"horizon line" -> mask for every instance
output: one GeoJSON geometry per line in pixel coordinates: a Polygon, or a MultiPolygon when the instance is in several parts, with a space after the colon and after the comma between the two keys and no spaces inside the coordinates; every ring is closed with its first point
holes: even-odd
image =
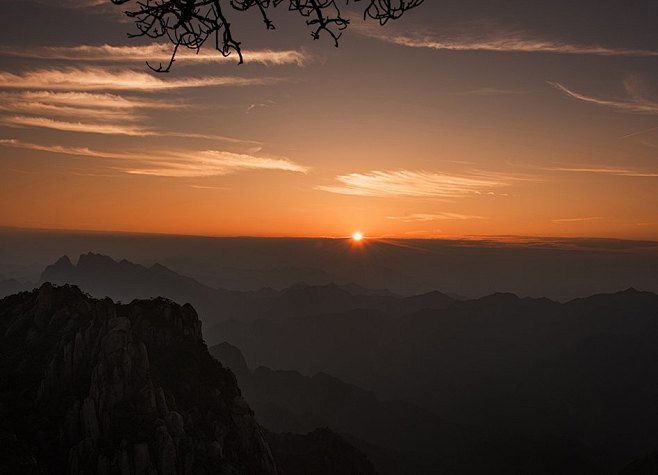
{"type": "MultiPolygon", "coordinates": [[[[341,236],[322,235],[310,236],[270,235],[226,235],[171,233],[122,230],[108,230],[61,228],[35,227],[0,225],[0,233],[15,231],[43,233],[80,234],[103,235],[125,235],[139,237],[170,237],[216,239],[286,239],[309,240],[317,239],[338,240],[352,240],[352,233],[341,236]]],[[[475,235],[471,234],[424,237],[398,237],[389,235],[373,236],[364,234],[364,241],[378,241],[383,242],[387,240],[402,241],[462,241],[471,242],[497,240],[499,244],[529,244],[518,240],[529,239],[579,241],[587,240],[596,241],[614,241],[654,243],[658,246],[658,238],[653,239],[647,238],[627,238],[604,236],[562,236],[519,234],[489,234],[475,235]],[[506,241],[502,239],[510,238],[506,241]]]]}

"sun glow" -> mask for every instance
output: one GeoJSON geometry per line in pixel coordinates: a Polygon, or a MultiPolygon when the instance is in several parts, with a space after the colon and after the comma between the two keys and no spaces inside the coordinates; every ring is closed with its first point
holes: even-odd
{"type": "Polygon", "coordinates": [[[352,234],[352,239],[357,242],[361,241],[364,237],[362,233],[357,231],[352,234]]]}

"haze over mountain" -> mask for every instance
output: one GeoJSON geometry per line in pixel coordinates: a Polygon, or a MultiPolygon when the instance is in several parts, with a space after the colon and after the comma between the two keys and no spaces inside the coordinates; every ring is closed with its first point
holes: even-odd
{"type": "MultiPolygon", "coordinates": [[[[224,340],[237,346],[257,369],[252,372],[243,367],[238,370],[270,429],[303,432],[325,425],[354,437],[361,448],[379,462],[390,459],[395,437],[385,439],[386,431],[374,431],[371,423],[388,410],[398,415],[399,427],[409,427],[410,434],[432,434],[420,440],[455,440],[455,432],[465,434],[467,449],[505,453],[482,441],[493,434],[516,441],[508,445],[528,455],[534,461],[562,453],[567,467],[602,464],[613,471],[657,448],[658,386],[650,383],[658,372],[658,352],[654,343],[658,337],[658,295],[634,290],[592,296],[561,303],[547,299],[519,298],[512,294],[495,294],[476,300],[460,300],[438,292],[403,298],[382,290],[373,291],[354,285],[297,285],[285,290],[264,289],[253,292],[217,290],[156,264],[150,268],[93,254],[82,255],[75,266],[65,257],[44,271],[42,280],[71,281],[97,296],[111,295],[122,300],[166,294],[183,302],[190,301],[204,310],[204,338],[211,344],[224,340]],[[328,412],[318,394],[331,394],[338,389],[363,405],[358,418],[328,412]],[[282,402],[298,400],[306,393],[307,411],[292,410],[282,402]],[[536,445],[520,449],[517,441],[524,438],[536,445]],[[302,373],[280,373],[266,368],[298,371],[302,373]],[[392,406],[385,400],[411,401],[392,406]],[[450,438],[443,429],[445,425],[453,427],[450,438]],[[323,371],[331,376],[307,377],[323,371]]],[[[408,436],[399,443],[419,444],[419,438],[408,436]]],[[[442,457],[427,462],[434,467],[447,463],[442,457]]],[[[404,451],[397,447],[397,460],[405,459],[404,451]]],[[[451,453],[469,453],[460,448],[451,453]]],[[[396,438],[405,432],[395,429],[396,438]]]]}
{"type": "Polygon", "coordinates": [[[380,474],[485,473],[580,473],[601,469],[601,455],[586,447],[557,438],[511,434],[478,432],[469,427],[449,422],[414,404],[402,401],[381,401],[372,392],[344,382],[326,373],[318,373],[310,377],[291,370],[273,370],[263,366],[250,371],[240,350],[226,342],[209,348],[210,353],[235,373],[245,398],[254,409],[258,422],[270,430],[303,434],[315,427],[328,427],[343,434],[370,457],[380,474]]]}
{"type": "Polygon", "coordinates": [[[136,300],[126,306],[88,297],[75,287],[45,284],[33,292],[25,292],[0,300],[0,435],[0,467],[4,473],[126,473],[225,473],[268,474],[327,473],[322,460],[329,457],[343,473],[358,474],[374,473],[368,460],[339,436],[328,432],[290,438],[267,432],[265,437],[274,443],[274,456],[253,416],[253,412],[241,396],[233,374],[211,357],[201,339],[201,324],[191,305],[180,306],[166,299],[136,300]],[[315,457],[299,457],[294,464],[288,458],[291,453],[312,452],[315,457]],[[280,455],[282,463],[278,468],[275,459],[280,455]]]}
{"type": "Polygon", "coordinates": [[[210,287],[238,290],[257,290],[268,287],[280,290],[302,282],[312,285],[355,283],[370,289],[385,289],[401,295],[419,294],[436,290],[449,294],[477,297],[497,292],[512,292],[522,296],[547,297],[562,300],[603,292],[612,292],[629,287],[658,292],[658,243],[651,241],[635,241],[607,239],[484,237],[470,239],[414,240],[367,239],[363,246],[355,247],[349,239],[220,238],[154,235],[41,231],[0,228],[0,274],[23,281],[36,282],[44,268],[65,254],[72,257],[92,251],[149,266],[158,263],[182,275],[190,276],[210,287]]]}
{"type": "Polygon", "coordinates": [[[97,254],[88,253],[80,256],[75,266],[66,255],[44,269],[38,281],[59,284],[72,284],[97,297],[108,296],[116,300],[130,301],[136,298],[150,298],[165,295],[173,300],[192,303],[198,311],[206,327],[205,338],[210,342],[216,342],[216,336],[210,333],[216,322],[229,319],[250,320],[257,318],[283,319],[329,312],[340,312],[361,308],[379,309],[390,315],[400,315],[425,308],[445,308],[456,299],[436,291],[409,297],[400,297],[386,291],[366,289],[355,284],[339,285],[335,284],[315,285],[299,284],[280,291],[268,288],[257,291],[233,291],[212,288],[202,284],[191,278],[180,275],[159,264],[147,267],[124,260],[116,261],[109,257],[97,254]]]}
{"type": "Polygon", "coordinates": [[[658,0],[0,0],[0,475],[658,475],[658,0]]]}
{"type": "Polygon", "coordinates": [[[476,300],[454,302],[444,310],[423,310],[400,317],[392,317],[376,310],[353,310],[349,312],[278,320],[263,319],[250,322],[229,321],[220,323],[213,331],[241,349],[251,365],[296,370],[308,375],[325,372],[373,391],[381,398],[409,400],[451,422],[465,425],[486,433],[497,432],[564,439],[602,453],[606,466],[618,468],[658,447],[658,386],[655,382],[658,369],[658,295],[630,289],[619,293],[598,295],[561,304],[547,299],[522,299],[510,294],[497,294],[476,300]]]}

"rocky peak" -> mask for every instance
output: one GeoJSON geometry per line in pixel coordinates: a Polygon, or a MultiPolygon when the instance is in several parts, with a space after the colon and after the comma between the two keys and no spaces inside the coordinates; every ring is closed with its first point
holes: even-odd
{"type": "Polygon", "coordinates": [[[105,266],[114,266],[118,263],[115,260],[108,256],[101,254],[90,252],[79,255],[78,266],[82,268],[88,267],[95,268],[105,266]]]}
{"type": "Polygon", "coordinates": [[[233,374],[211,357],[201,337],[201,323],[191,305],[181,306],[167,299],[137,300],[125,305],[116,304],[109,299],[97,300],[84,295],[77,287],[45,284],[37,290],[0,300],[0,379],[8,382],[0,390],[0,400],[12,429],[32,450],[40,469],[52,473],[250,473],[276,473],[274,461],[249,408],[242,398],[233,374]]]}
{"type": "Polygon", "coordinates": [[[41,275],[40,280],[41,283],[46,282],[60,283],[65,282],[73,276],[76,270],[69,257],[65,255],[58,259],[55,263],[50,265],[45,268],[41,275]]]}

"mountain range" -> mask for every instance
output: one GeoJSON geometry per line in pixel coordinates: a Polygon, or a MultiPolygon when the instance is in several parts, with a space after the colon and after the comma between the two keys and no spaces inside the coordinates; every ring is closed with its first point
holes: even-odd
{"type": "Polygon", "coordinates": [[[282,290],[264,288],[257,291],[235,291],[207,286],[190,277],[179,274],[157,263],[149,267],[123,260],[117,261],[107,256],[91,253],[81,254],[75,266],[66,255],[45,268],[40,277],[40,283],[73,284],[95,296],[102,297],[107,296],[116,300],[129,301],[138,298],[151,298],[163,295],[176,301],[192,303],[204,324],[204,336],[210,345],[222,340],[212,333],[212,328],[217,322],[231,319],[248,321],[258,318],[266,318],[275,320],[306,316],[320,313],[343,312],[359,308],[376,309],[391,315],[400,315],[425,308],[444,308],[459,298],[435,291],[410,297],[399,297],[387,291],[367,289],[355,284],[339,285],[335,284],[311,285],[300,283],[282,290]]]}
{"type": "Polygon", "coordinates": [[[416,472],[480,470],[463,465],[464,460],[492,460],[491,473],[512,473],[514,464],[540,460],[545,473],[613,473],[633,461],[650,465],[651,453],[658,445],[658,348],[658,295],[633,289],[560,302],[542,298],[521,298],[505,292],[469,300],[436,291],[406,298],[384,290],[371,290],[355,285],[296,285],[281,291],[269,288],[244,292],[214,289],[157,264],[147,267],[91,253],[82,255],[75,266],[66,256],[42,272],[42,281],[71,282],[97,297],[109,296],[124,301],[163,295],[181,302],[190,302],[202,309],[203,333],[206,343],[232,345],[247,363],[225,363],[235,371],[249,403],[256,407],[256,417],[268,430],[304,433],[323,425],[341,433],[372,459],[381,473],[405,473],[395,468],[414,466],[416,472]]]}
{"type": "Polygon", "coordinates": [[[412,295],[437,290],[473,298],[496,292],[513,292],[521,296],[547,297],[561,301],[604,292],[611,292],[630,287],[658,292],[658,243],[650,241],[547,237],[492,236],[466,237],[459,239],[408,239],[366,238],[358,247],[349,239],[313,238],[272,238],[183,236],[93,232],[53,231],[4,228],[0,225],[0,275],[19,280],[37,282],[43,268],[63,255],[74,257],[91,250],[100,254],[119,257],[148,266],[158,263],[214,288],[249,291],[270,287],[281,291],[300,282],[316,285],[356,283],[366,288],[387,289],[399,295],[412,295]]]}
{"type": "Polygon", "coordinates": [[[256,422],[251,409],[242,397],[234,375],[209,354],[201,336],[201,323],[190,304],[181,306],[167,299],[136,300],[126,305],[91,298],[72,286],[55,287],[47,283],[32,292],[23,292],[0,300],[0,438],[0,467],[4,473],[133,474],[241,473],[248,474],[271,474],[328,473],[322,461],[327,458],[334,460],[343,473],[358,474],[375,473],[367,458],[338,435],[329,431],[293,436],[264,432],[256,422]],[[316,457],[301,457],[291,462],[290,453],[314,453],[316,457]]]}
{"type": "Polygon", "coordinates": [[[422,310],[396,318],[375,310],[354,310],[342,313],[277,320],[262,319],[249,322],[228,321],[218,324],[215,331],[240,349],[252,365],[295,370],[307,375],[324,372],[373,391],[383,399],[403,399],[429,410],[446,420],[487,433],[525,434],[529,437],[542,436],[565,440],[602,454],[607,466],[617,467],[657,447],[658,401],[658,298],[656,294],[629,289],[618,293],[598,295],[562,304],[545,299],[522,299],[510,294],[496,294],[477,300],[459,301],[442,310],[422,310]]]}
{"type": "Polygon", "coordinates": [[[342,434],[369,457],[380,474],[387,475],[410,473],[421,474],[446,473],[533,473],[537,474],[568,473],[584,473],[598,467],[598,455],[585,447],[554,438],[537,436],[531,437],[512,434],[479,432],[469,427],[446,421],[433,413],[412,403],[401,401],[382,401],[372,392],[342,381],[326,373],[305,376],[294,370],[273,370],[263,366],[250,370],[239,348],[227,343],[222,343],[209,348],[210,353],[235,373],[245,398],[254,409],[258,422],[271,431],[305,434],[315,427],[327,427],[342,434]]]}

